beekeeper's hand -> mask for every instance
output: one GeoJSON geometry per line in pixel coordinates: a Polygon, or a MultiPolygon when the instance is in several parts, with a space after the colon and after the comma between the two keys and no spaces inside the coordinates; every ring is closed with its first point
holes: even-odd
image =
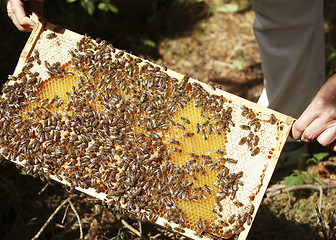
{"type": "Polygon", "coordinates": [[[299,118],[294,124],[292,128],[292,137],[297,140],[301,139],[300,140],[304,142],[308,142],[316,139],[321,145],[325,146],[329,146],[334,151],[336,151],[336,83],[336,74],[327,80],[327,81],[320,89],[311,103],[299,118]]]}
{"type": "Polygon", "coordinates": [[[35,23],[32,18],[33,13],[35,13],[38,17],[42,17],[42,9],[44,0],[28,0],[24,1],[16,0],[6,0],[6,2],[7,12],[9,17],[12,21],[19,31],[28,32],[32,31],[35,24],[35,23]]]}

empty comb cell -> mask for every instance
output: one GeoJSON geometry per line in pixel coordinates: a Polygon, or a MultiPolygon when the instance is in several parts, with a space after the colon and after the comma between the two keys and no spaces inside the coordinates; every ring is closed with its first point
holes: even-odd
{"type": "Polygon", "coordinates": [[[236,236],[240,239],[245,239],[274,169],[281,150],[288,135],[293,119],[271,110],[267,109],[211,86],[115,48],[103,40],[94,40],[67,30],[54,32],[55,25],[47,23],[35,29],[23,51],[15,73],[3,87],[3,95],[0,102],[0,118],[1,134],[0,151],[5,158],[22,166],[26,171],[43,178],[51,179],[101,199],[114,209],[125,211],[132,217],[157,224],[194,239],[229,238],[236,236]]]}

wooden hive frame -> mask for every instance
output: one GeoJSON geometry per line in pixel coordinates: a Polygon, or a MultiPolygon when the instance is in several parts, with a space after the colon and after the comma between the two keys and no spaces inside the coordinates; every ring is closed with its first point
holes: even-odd
{"type": "MultiPolygon", "coordinates": [[[[273,139],[274,145],[270,154],[267,160],[267,167],[264,168],[261,173],[261,182],[256,192],[256,195],[251,200],[254,207],[258,209],[263,197],[276,165],[282,149],[285,143],[293,123],[294,119],[290,117],[261,106],[219,89],[215,89],[211,86],[194,79],[189,78],[189,82],[198,84],[204,88],[208,92],[213,95],[222,96],[238,106],[243,106],[248,109],[253,109],[253,111],[264,116],[274,116],[280,124],[277,128],[277,133],[276,138],[273,139]]],[[[38,22],[37,26],[35,27],[28,40],[21,54],[14,73],[14,76],[19,74],[25,66],[27,58],[31,57],[36,46],[42,34],[45,34],[46,31],[51,32],[55,32],[60,36],[75,40],[74,42],[80,41],[84,36],[59,27],[47,22],[38,22]]],[[[77,186],[76,189],[101,200],[106,202],[106,193],[98,193],[95,189],[91,188],[85,189],[77,186]]],[[[252,224],[244,224],[244,229],[239,233],[238,238],[240,240],[245,240],[252,224]]],[[[183,75],[168,69],[164,71],[171,77],[180,81],[185,77],[183,75]]],[[[190,229],[186,228],[182,234],[193,239],[198,239],[198,237],[190,229]]],[[[54,175],[50,175],[50,178],[64,185],[69,185],[69,182],[63,179],[60,179],[54,175]]],[[[154,223],[164,227],[167,221],[160,215],[154,223]]],[[[24,166],[24,162],[12,158],[12,162],[24,166]]],[[[251,217],[251,222],[254,219],[257,211],[255,209],[251,217]]],[[[178,227],[179,225],[171,222],[171,227],[178,227]]],[[[204,236],[200,239],[210,239],[210,236],[204,236]]],[[[56,46],[60,51],[64,46],[56,46]]],[[[267,132],[264,134],[272,135],[272,132],[267,132]]],[[[14,84],[14,82],[10,80],[9,85],[14,84]]],[[[64,54],[62,51],[54,54],[64,54]]],[[[264,118],[265,125],[267,121],[264,118]]]]}

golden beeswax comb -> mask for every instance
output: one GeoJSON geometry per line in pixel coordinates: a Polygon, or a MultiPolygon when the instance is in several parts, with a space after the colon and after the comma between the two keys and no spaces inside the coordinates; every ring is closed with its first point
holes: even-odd
{"type": "Polygon", "coordinates": [[[5,158],[23,167],[25,171],[47,180],[52,179],[100,199],[113,209],[126,212],[132,217],[160,225],[194,239],[236,238],[241,240],[246,238],[293,122],[292,118],[253,103],[209,85],[157,65],[117,49],[105,41],[92,39],[48,23],[39,23],[32,33],[20,57],[16,70],[2,89],[0,123],[1,129],[0,152],[5,158]]]}

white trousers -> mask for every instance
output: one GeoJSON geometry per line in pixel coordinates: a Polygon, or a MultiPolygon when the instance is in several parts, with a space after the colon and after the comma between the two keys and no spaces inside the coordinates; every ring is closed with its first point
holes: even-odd
{"type": "Polygon", "coordinates": [[[323,0],[253,0],[253,8],[255,12],[254,32],[258,43],[264,77],[264,88],[258,103],[293,117],[298,118],[312,100],[317,92],[325,81],[325,70],[323,18],[323,0]]]}

